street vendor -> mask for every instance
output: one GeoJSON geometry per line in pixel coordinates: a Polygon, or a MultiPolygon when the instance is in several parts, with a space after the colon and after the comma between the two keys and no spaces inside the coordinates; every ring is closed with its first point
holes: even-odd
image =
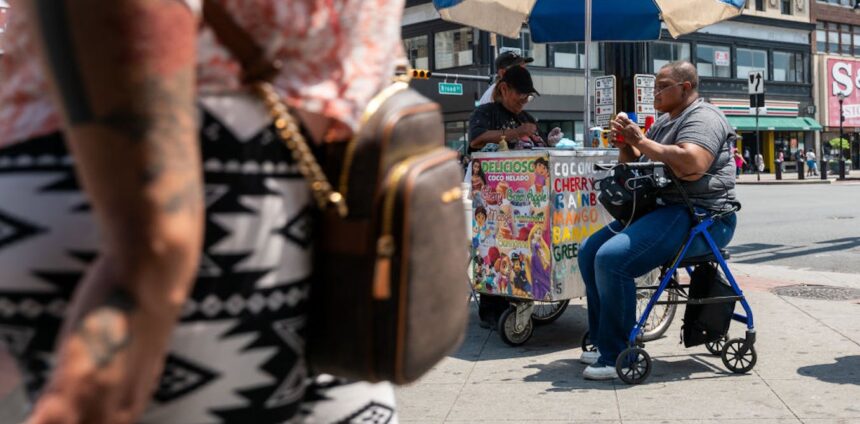
{"type": "Polygon", "coordinates": [[[533,84],[529,71],[522,67],[515,66],[508,69],[496,86],[493,94],[494,102],[485,104],[476,108],[470,117],[469,128],[469,153],[482,150],[489,145],[496,145],[505,144],[512,150],[526,148],[548,146],[538,132],[536,119],[523,109],[529,103],[534,95],[539,95],[533,84]]]}
{"type": "MultiPolygon", "coordinates": [[[[721,111],[699,97],[696,67],[685,60],[664,65],[657,74],[654,105],[662,114],[645,134],[637,124],[621,114],[612,121],[612,140],[617,132],[624,138],[619,147],[619,162],[652,161],[663,162],[680,181],[697,212],[720,216],[709,230],[718,247],[725,247],[732,238],[736,226],[735,165],[730,151],[737,137],[721,111]]],[[[586,287],[590,338],[597,348],[597,352],[584,352],[579,361],[589,364],[583,374],[586,379],[607,380],[617,377],[615,368],[616,358],[627,346],[628,336],[635,324],[636,303],[634,279],[670,261],[688,236],[694,220],[679,191],[673,187],[661,190],[659,206],[626,226],[617,220],[589,237],[579,249],[578,263],[586,287]]],[[[704,255],[711,252],[703,238],[698,238],[689,248],[687,257],[704,255]]]]}

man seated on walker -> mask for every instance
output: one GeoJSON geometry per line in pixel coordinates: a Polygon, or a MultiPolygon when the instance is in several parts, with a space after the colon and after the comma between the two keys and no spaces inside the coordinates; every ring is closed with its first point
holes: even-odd
{"type": "MultiPolygon", "coordinates": [[[[694,219],[680,194],[673,185],[660,192],[660,206],[627,226],[616,220],[588,238],[579,249],[578,263],[586,287],[590,340],[598,349],[593,352],[583,352],[580,362],[590,365],[582,372],[585,379],[608,380],[617,377],[615,368],[616,358],[627,347],[627,340],[636,322],[636,300],[634,279],[672,260],[686,239],[694,223],[694,219]]],[[[735,167],[731,152],[737,136],[721,111],[699,97],[697,90],[699,80],[695,66],[685,60],[664,65],[657,74],[654,105],[662,114],[645,135],[637,125],[621,113],[611,122],[612,139],[619,133],[624,141],[619,144],[619,162],[654,161],[663,162],[681,182],[697,212],[724,212],[732,210],[735,203],[735,167]]],[[[718,220],[708,229],[718,247],[725,247],[733,237],[737,217],[732,213],[718,220]]],[[[711,251],[701,237],[690,246],[687,257],[703,255],[711,251]]]]}

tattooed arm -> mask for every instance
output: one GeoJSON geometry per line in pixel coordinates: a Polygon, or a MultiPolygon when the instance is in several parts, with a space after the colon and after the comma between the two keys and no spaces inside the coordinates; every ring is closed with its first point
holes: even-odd
{"type": "Polygon", "coordinates": [[[101,233],[100,257],[87,273],[72,300],[57,351],[57,365],[31,417],[31,423],[129,423],[137,421],[154,389],[171,332],[194,278],[202,241],[203,216],[201,170],[197,144],[194,76],[196,19],[191,11],[178,0],[31,0],[19,2],[42,42],[42,57],[52,77],[54,89],[64,112],[67,140],[75,158],[78,175],[91,201],[101,233]]]}

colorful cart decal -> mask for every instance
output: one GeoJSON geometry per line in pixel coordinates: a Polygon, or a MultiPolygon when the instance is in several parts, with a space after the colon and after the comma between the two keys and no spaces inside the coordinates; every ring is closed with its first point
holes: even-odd
{"type": "Polygon", "coordinates": [[[609,222],[608,214],[598,205],[593,181],[603,175],[592,170],[594,163],[610,160],[609,151],[595,150],[582,152],[526,151],[477,154],[471,164],[472,226],[473,286],[478,292],[524,299],[546,301],[566,299],[585,295],[576,260],[579,247],[583,240],[609,222]]]}

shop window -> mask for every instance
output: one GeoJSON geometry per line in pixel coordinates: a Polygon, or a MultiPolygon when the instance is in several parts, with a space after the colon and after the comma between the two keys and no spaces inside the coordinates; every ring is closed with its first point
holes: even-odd
{"type": "Polygon", "coordinates": [[[764,71],[764,74],[767,75],[768,63],[766,50],[758,50],[737,48],[736,57],[737,55],[736,74],[737,78],[744,79],[748,78],[749,72],[754,71],[764,71]]]}
{"type": "Polygon", "coordinates": [[[543,67],[547,66],[547,44],[535,43],[531,40],[530,31],[524,28],[521,32],[519,39],[500,37],[499,46],[499,52],[510,51],[514,51],[524,57],[530,57],[535,60],[527,66],[539,66],[543,67]]]}
{"type": "Polygon", "coordinates": [[[427,35],[423,35],[416,37],[408,38],[403,40],[406,54],[412,68],[421,69],[429,69],[429,44],[427,35]]]}
{"type": "Polygon", "coordinates": [[[795,53],[774,51],[773,56],[773,80],[777,81],[796,82],[801,83],[806,82],[806,57],[801,53],[795,53]]]}
{"type": "Polygon", "coordinates": [[[731,77],[731,73],[730,64],[731,60],[730,47],[726,46],[708,45],[699,43],[696,47],[696,65],[698,73],[700,77],[718,77],[727,78],[731,77]]]}
{"type": "Polygon", "coordinates": [[[690,46],[688,43],[672,42],[653,42],[651,49],[652,53],[653,69],[655,73],[665,65],[671,62],[682,60],[690,60],[690,46]]]}
{"type": "Polygon", "coordinates": [[[469,149],[465,147],[468,142],[468,121],[451,121],[445,123],[445,143],[448,148],[459,151],[461,154],[469,149]]]}
{"type": "Polygon", "coordinates": [[[436,33],[434,38],[435,56],[435,69],[441,69],[471,65],[474,57],[473,30],[470,28],[461,28],[459,29],[436,33]]]}
{"type": "MultiPolygon", "coordinates": [[[[549,45],[550,56],[552,59],[552,66],[557,68],[580,69],[585,69],[585,43],[559,43],[549,45]]],[[[591,44],[590,55],[590,67],[597,70],[600,66],[600,56],[601,50],[599,44],[595,42],[591,44]]]]}

